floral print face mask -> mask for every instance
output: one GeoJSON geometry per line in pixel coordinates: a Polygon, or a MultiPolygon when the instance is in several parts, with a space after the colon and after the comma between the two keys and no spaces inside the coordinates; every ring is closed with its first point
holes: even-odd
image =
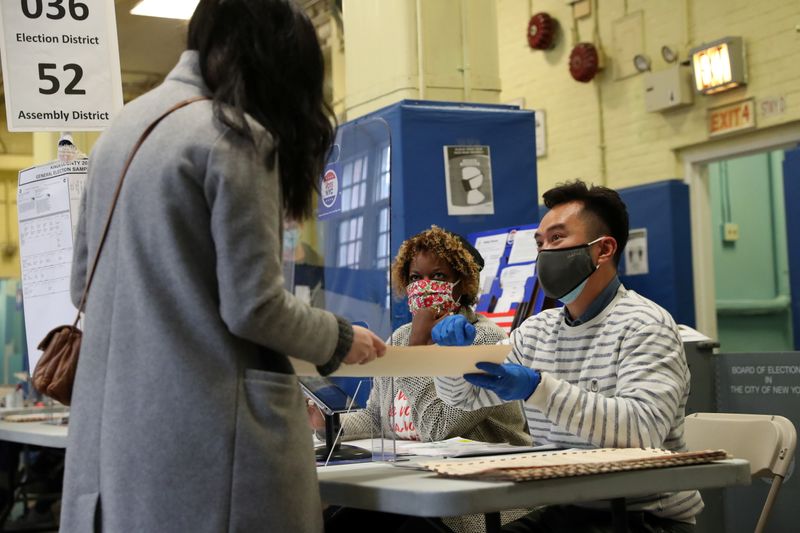
{"type": "Polygon", "coordinates": [[[406,289],[408,300],[408,305],[412,315],[416,314],[420,309],[432,308],[440,315],[449,313],[457,309],[460,305],[453,299],[453,290],[458,281],[454,282],[421,279],[413,282],[408,285],[406,289]]]}

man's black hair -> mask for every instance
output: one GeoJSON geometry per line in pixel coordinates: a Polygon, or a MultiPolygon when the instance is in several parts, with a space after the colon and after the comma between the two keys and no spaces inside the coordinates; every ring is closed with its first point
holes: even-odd
{"type": "Polygon", "coordinates": [[[590,226],[594,231],[593,239],[606,234],[615,238],[617,245],[617,250],[614,256],[615,263],[617,267],[628,239],[629,229],[629,219],[626,206],[620,197],[617,191],[603,186],[588,185],[579,179],[561,184],[545,192],[543,196],[545,206],[550,209],[556,206],[570,202],[577,201],[583,203],[583,213],[590,216],[590,226]]]}

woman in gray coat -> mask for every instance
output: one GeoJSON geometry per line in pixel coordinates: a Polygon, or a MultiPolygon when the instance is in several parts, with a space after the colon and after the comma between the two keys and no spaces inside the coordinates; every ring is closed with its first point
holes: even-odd
{"type": "Polygon", "coordinates": [[[322,97],[323,61],[313,26],[300,9],[287,0],[201,0],[189,25],[188,49],[162,85],[126,106],[94,147],[75,245],[72,292],[76,304],[86,284],[88,264],[95,254],[123,163],[140,134],[155,118],[180,101],[201,95],[210,97],[169,114],[144,143],[129,168],[88,298],[83,341],[73,396],[60,530],[67,532],[122,532],[321,531],[322,525],[313,451],[302,398],[287,354],[310,361],[325,375],[344,363],[364,363],[382,354],[386,347],[376,336],[327,312],[307,307],[284,290],[280,260],[282,218],[300,219],[311,212],[313,190],[333,134],[322,97]]]}

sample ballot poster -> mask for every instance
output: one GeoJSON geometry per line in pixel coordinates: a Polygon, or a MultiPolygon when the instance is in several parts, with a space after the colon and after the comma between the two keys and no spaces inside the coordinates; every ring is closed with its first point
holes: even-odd
{"type": "Polygon", "coordinates": [[[448,215],[465,215],[494,214],[490,150],[488,146],[444,146],[445,177],[447,193],[448,215]]]}
{"type": "Polygon", "coordinates": [[[22,285],[29,364],[31,375],[42,352],[37,348],[38,344],[50,330],[57,326],[73,322],[77,312],[70,299],[70,278],[73,250],[73,239],[77,223],[80,198],[86,182],[88,159],[81,159],[71,162],[56,162],[23,170],[19,174],[18,203],[20,255],[22,275],[22,285]]]}
{"type": "Polygon", "coordinates": [[[107,127],[113,117],[122,107],[122,91],[114,3],[109,0],[0,0],[0,54],[2,65],[8,131],[60,131],[101,130],[107,127]]]}

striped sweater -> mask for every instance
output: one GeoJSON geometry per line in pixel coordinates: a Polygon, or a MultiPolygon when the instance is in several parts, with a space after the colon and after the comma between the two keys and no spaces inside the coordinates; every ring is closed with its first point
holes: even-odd
{"type": "MultiPolygon", "coordinates": [[[[539,370],[542,378],[538,387],[525,404],[525,411],[534,445],[553,444],[563,447],[661,447],[676,451],[686,450],[683,436],[685,406],[689,391],[689,371],[677,327],[669,313],[649,300],[620,286],[612,302],[594,318],[574,327],[565,323],[565,309],[551,309],[529,318],[513,332],[510,341],[512,349],[505,362],[524,365],[539,370]]],[[[629,500],[629,510],[648,510],[657,516],[694,523],[694,516],[702,510],[703,504],[697,490],[677,493],[667,493],[629,500]]],[[[502,403],[492,392],[471,385],[461,378],[436,378],[437,394],[448,404],[467,409],[474,409],[502,403]]]]}

